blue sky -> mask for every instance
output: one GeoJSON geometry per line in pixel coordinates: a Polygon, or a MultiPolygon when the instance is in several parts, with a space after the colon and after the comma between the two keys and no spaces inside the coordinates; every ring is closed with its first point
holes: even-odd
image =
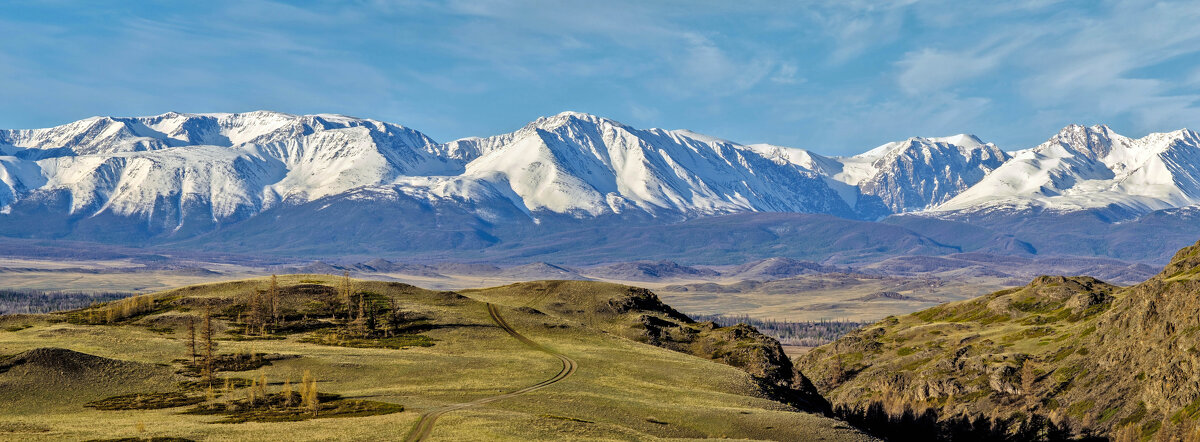
{"type": "Polygon", "coordinates": [[[268,109],[296,113],[337,113],[385,120],[418,129],[440,141],[513,131],[534,118],[569,109],[597,114],[638,127],[684,128],[745,143],[765,142],[807,148],[827,154],[853,154],[891,140],[968,132],[1010,150],[1034,146],[1069,123],[1104,124],[1130,136],[1200,125],[1200,3],[1023,0],[1005,2],[840,0],[797,2],[595,1],[548,1],[428,2],[420,0],[292,3],[249,0],[232,2],[7,2],[0,7],[0,128],[46,127],[96,115],[149,115],[167,112],[230,112],[268,109]]]}

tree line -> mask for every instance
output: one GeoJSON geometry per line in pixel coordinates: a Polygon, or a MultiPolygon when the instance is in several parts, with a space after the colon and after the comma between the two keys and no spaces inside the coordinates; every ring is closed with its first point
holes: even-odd
{"type": "Polygon", "coordinates": [[[781,344],[814,347],[829,343],[854,330],[872,323],[864,322],[842,320],[794,321],[765,320],[753,318],[747,315],[688,315],[695,320],[703,322],[711,321],[722,327],[735,325],[740,323],[752,326],[764,334],[778,340],[781,344]]]}
{"type": "Polygon", "coordinates": [[[0,289],[0,315],[9,314],[41,314],[83,308],[99,303],[109,302],[129,297],[134,294],[127,292],[77,292],[33,290],[12,290],[0,289]]]}

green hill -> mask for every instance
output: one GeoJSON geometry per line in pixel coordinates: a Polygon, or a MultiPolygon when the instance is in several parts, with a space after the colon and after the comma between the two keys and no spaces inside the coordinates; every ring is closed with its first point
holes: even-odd
{"type": "Polygon", "coordinates": [[[397,283],[350,280],[321,275],[280,276],[275,290],[266,278],[191,286],[58,314],[0,316],[0,422],[0,439],[32,440],[154,438],[265,440],[390,439],[469,440],[623,440],[719,438],[781,440],[870,440],[844,423],[800,409],[819,410],[823,406],[773,341],[748,328],[696,324],[659,302],[652,293],[630,287],[586,282],[541,282],[456,293],[437,292],[397,283]],[[211,328],[215,347],[209,357],[204,334],[211,328]],[[192,329],[197,337],[197,357],[190,350],[192,329]]]}

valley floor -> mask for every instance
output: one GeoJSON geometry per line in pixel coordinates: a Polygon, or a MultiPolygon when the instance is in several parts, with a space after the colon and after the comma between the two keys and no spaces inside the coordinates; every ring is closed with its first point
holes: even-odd
{"type": "MultiPolygon", "coordinates": [[[[583,272],[566,276],[549,273],[512,275],[444,272],[436,275],[417,275],[391,272],[351,273],[357,277],[400,282],[438,290],[457,290],[475,287],[495,286],[536,279],[567,279],[584,278],[651,288],[671,305],[685,312],[700,314],[746,315],[758,319],[790,321],[848,320],[855,321],[875,321],[890,315],[902,315],[941,303],[966,299],[1019,283],[1008,277],[885,276],[835,273],[802,275],[776,280],[746,282],[743,278],[714,276],[670,277],[649,281],[607,277],[583,272]]],[[[80,260],[0,258],[0,289],[16,290],[106,292],[111,291],[141,293],[168,289],[179,286],[270,275],[267,265],[190,261],[165,266],[148,265],[128,259],[80,260]]],[[[341,274],[331,267],[329,274],[341,274]]]]}

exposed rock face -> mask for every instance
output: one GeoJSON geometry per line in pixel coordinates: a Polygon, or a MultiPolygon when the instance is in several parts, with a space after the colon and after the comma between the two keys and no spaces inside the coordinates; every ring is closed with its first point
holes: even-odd
{"type": "Polygon", "coordinates": [[[898,213],[925,209],[947,201],[977,183],[1009,159],[1008,154],[992,144],[984,144],[972,136],[960,136],[952,143],[945,139],[912,138],[903,142],[893,143],[894,147],[873,161],[874,174],[858,184],[863,194],[875,196],[894,212],[898,213]]]}
{"type": "Polygon", "coordinates": [[[631,337],[658,346],[709,359],[742,369],[754,377],[764,389],[776,399],[805,410],[824,412],[830,412],[828,404],[820,397],[812,383],[796,369],[778,341],[761,333],[753,327],[745,324],[721,327],[712,322],[693,323],[689,320],[682,322],[661,319],[657,316],[642,315],[634,328],[644,328],[644,332],[635,334],[631,337]]]}
{"type": "Polygon", "coordinates": [[[1139,285],[1123,289],[1089,277],[1042,276],[1025,287],[1005,290],[971,300],[946,304],[899,318],[892,317],[810,352],[798,362],[839,415],[881,434],[961,440],[983,437],[1054,439],[1123,433],[1177,440],[1196,429],[1200,411],[1200,282],[1200,243],[1180,251],[1162,273],[1139,285]]]}

